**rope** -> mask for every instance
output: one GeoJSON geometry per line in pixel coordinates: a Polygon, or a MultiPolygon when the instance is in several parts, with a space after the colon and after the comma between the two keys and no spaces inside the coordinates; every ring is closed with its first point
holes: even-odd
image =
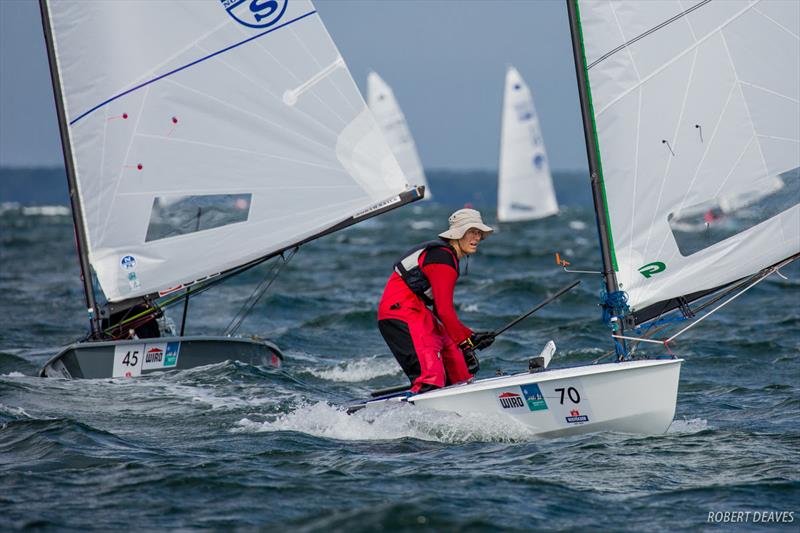
{"type": "Polygon", "coordinates": [[[766,275],[765,275],[751,284],[735,295],[712,310],[707,313],[696,321],[692,323],[664,341],[665,346],[670,342],[710,316],[714,313],[746,292],[767,278],[771,274],[775,271],[773,271],[766,275]]]}
{"type": "Polygon", "coordinates": [[[628,295],[623,291],[606,292],[604,288],[601,293],[601,304],[603,308],[603,322],[608,325],[609,325],[613,317],[619,317],[627,315],[630,311],[627,304],[628,300],[628,295]]]}
{"type": "Polygon", "coordinates": [[[246,317],[270,287],[285,266],[292,260],[298,249],[296,246],[290,253],[288,259],[281,253],[282,262],[276,263],[266,276],[243,305],[239,311],[233,318],[224,332],[224,336],[231,336],[237,331],[246,317]]]}

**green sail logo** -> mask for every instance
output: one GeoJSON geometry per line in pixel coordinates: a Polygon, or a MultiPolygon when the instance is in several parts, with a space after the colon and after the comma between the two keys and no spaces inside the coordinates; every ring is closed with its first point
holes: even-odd
{"type": "Polygon", "coordinates": [[[639,268],[638,270],[645,278],[649,278],[654,275],[664,271],[666,269],[666,265],[662,262],[657,261],[645,265],[639,268]]]}

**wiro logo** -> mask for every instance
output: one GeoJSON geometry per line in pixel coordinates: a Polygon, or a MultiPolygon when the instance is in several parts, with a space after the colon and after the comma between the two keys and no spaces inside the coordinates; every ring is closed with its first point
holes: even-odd
{"type": "Polygon", "coordinates": [[[525,406],[519,394],[509,392],[505,392],[500,394],[498,398],[501,406],[505,409],[521,408],[525,406]]]}
{"type": "Polygon", "coordinates": [[[649,278],[654,275],[658,273],[662,272],[666,269],[666,265],[662,262],[657,261],[645,265],[639,268],[638,270],[645,278],[649,278]]]}
{"type": "Polygon", "coordinates": [[[231,16],[238,22],[246,26],[254,28],[265,28],[274,24],[282,17],[286,10],[288,4],[288,0],[220,0],[221,4],[231,16]]]}

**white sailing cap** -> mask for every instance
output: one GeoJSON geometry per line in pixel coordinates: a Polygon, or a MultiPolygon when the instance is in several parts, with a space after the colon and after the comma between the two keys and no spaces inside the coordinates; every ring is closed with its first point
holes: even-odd
{"type": "Polygon", "coordinates": [[[445,239],[461,239],[467,231],[473,228],[478,229],[484,232],[484,237],[493,232],[492,228],[484,224],[480,214],[477,210],[466,208],[454,212],[448,219],[449,225],[449,229],[438,236],[445,239]]]}

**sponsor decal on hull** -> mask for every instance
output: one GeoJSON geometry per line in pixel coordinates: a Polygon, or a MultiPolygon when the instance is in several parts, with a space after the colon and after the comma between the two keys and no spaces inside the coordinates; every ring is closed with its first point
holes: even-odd
{"type": "Polygon", "coordinates": [[[180,342],[165,343],[147,344],[146,346],[142,370],[157,370],[161,369],[174,368],[177,364],[180,342]]]}
{"type": "Polygon", "coordinates": [[[525,409],[526,405],[521,394],[509,391],[500,391],[500,392],[497,398],[500,405],[504,410],[525,409]]]}
{"type": "Polygon", "coordinates": [[[165,351],[164,363],[163,366],[166,367],[176,367],[177,365],[178,358],[180,346],[180,342],[169,342],[165,351]]]}
{"type": "Polygon", "coordinates": [[[530,411],[547,410],[548,408],[546,401],[538,385],[539,384],[528,384],[520,386],[526,400],[527,406],[530,411]]]}
{"type": "Polygon", "coordinates": [[[579,411],[574,409],[570,412],[570,416],[565,417],[567,422],[571,424],[576,423],[585,423],[589,421],[589,417],[586,415],[581,415],[579,411]]]}

